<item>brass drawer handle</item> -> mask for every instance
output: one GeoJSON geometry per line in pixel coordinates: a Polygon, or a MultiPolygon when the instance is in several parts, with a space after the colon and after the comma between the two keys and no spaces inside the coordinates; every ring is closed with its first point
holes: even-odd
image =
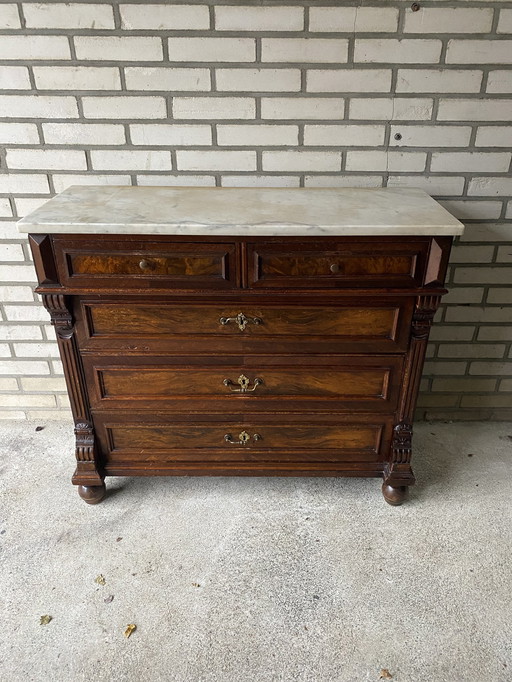
{"type": "Polygon", "coordinates": [[[142,259],[139,263],[139,268],[140,266],[141,270],[145,270],[152,269],[153,265],[148,261],[144,259],[142,259]]]}
{"type": "Polygon", "coordinates": [[[262,319],[257,317],[250,318],[245,316],[241,311],[236,317],[220,317],[219,321],[221,325],[226,325],[230,322],[235,322],[240,330],[240,331],[244,331],[248,324],[251,323],[255,325],[259,325],[262,324],[262,319]]]}
{"type": "MultiPolygon", "coordinates": [[[[253,387],[249,389],[250,381],[246,376],[242,374],[237,380],[240,387],[238,388],[230,388],[231,392],[239,393],[254,392],[259,385],[263,384],[263,380],[259,378],[255,378],[253,387]]],[[[236,386],[235,382],[229,379],[223,379],[223,385],[227,387],[236,386]]]]}
{"type": "MultiPolygon", "coordinates": [[[[233,440],[232,434],[225,434],[224,441],[231,444],[235,444],[244,446],[251,440],[251,437],[244,429],[238,436],[238,441],[233,440]]],[[[252,437],[253,441],[258,441],[263,438],[258,434],[254,434],[252,437]]]]}

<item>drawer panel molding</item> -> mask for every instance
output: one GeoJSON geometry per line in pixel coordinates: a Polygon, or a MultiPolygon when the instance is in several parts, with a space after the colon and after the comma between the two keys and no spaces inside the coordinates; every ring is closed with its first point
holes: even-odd
{"type": "Polygon", "coordinates": [[[93,407],[124,409],[163,409],[181,411],[185,403],[189,409],[207,409],[213,412],[226,409],[237,409],[229,405],[244,405],[244,409],[255,412],[269,409],[303,410],[305,405],[312,410],[372,410],[391,413],[397,408],[403,365],[403,356],[388,356],[381,358],[358,356],[332,356],[318,359],[315,365],[308,356],[274,357],[270,363],[265,357],[249,356],[242,359],[244,366],[207,364],[207,359],[196,358],[196,364],[191,364],[190,358],[162,359],[157,357],[127,365],[125,361],[101,356],[88,356],[85,360],[86,374],[90,387],[93,407]]]}
{"type": "Polygon", "coordinates": [[[406,242],[402,240],[392,243],[366,242],[346,244],[339,243],[324,247],[313,247],[310,243],[298,244],[260,244],[249,245],[249,278],[251,286],[259,288],[272,288],[293,287],[309,289],[316,288],[373,288],[385,286],[398,288],[420,286],[424,278],[429,248],[429,240],[406,242]]]}
{"type": "Polygon", "coordinates": [[[381,300],[360,301],[358,305],[348,305],[341,302],[337,305],[314,305],[306,301],[292,305],[286,302],[269,304],[251,301],[238,305],[216,302],[206,305],[193,301],[177,304],[167,302],[149,303],[137,301],[99,302],[84,299],[76,315],[85,322],[85,336],[80,340],[84,348],[105,349],[161,351],[186,348],[189,353],[209,349],[215,344],[216,352],[285,352],[291,349],[300,352],[304,344],[319,352],[364,352],[369,350],[379,352],[404,352],[408,347],[413,306],[413,302],[409,297],[393,301],[385,298],[381,300]]]}
{"type": "Polygon", "coordinates": [[[151,288],[158,289],[170,287],[177,289],[228,289],[237,287],[236,247],[234,243],[230,244],[159,243],[143,242],[126,245],[118,241],[103,241],[97,244],[93,242],[86,246],[81,242],[68,239],[62,241],[57,239],[55,243],[56,261],[61,280],[64,285],[73,288],[113,288],[128,289],[151,288]]]}

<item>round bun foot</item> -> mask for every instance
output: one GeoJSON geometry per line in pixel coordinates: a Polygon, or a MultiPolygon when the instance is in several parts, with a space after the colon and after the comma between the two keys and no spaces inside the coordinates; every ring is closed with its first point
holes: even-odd
{"type": "Polygon", "coordinates": [[[88,504],[97,504],[102,501],[105,496],[106,492],[106,487],[104,483],[102,485],[96,486],[88,486],[78,485],[78,493],[81,498],[88,504]]]}
{"type": "Polygon", "coordinates": [[[392,486],[384,482],[382,486],[382,491],[385,501],[389,504],[393,506],[398,506],[402,504],[405,500],[407,496],[408,488],[407,486],[392,486]]]}

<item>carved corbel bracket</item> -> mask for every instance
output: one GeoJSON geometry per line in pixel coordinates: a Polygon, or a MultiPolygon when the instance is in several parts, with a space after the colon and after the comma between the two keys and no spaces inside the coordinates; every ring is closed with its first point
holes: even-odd
{"type": "Polygon", "coordinates": [[[78,422],[75,424],[76,450],[76,458],[78,462],[94,462],[95,442],[94,431],[91,423],[87,422],[78,422]]]}
{"type": "Polygon", "coordinates": [[[60,294],[42,294],[43,304],[50,314],[52,324],[55,328],[57,336],[62,339],[70,339],[74,331],[74,325],[71,313],[66,304],[66,299],[64,295],[60,294]]]}
{"type": "Polygon", "coordinates": [[[392,449],[392,463],[407,464],[411,462],[412,448],[412,443],[413,427],[411,423],[402,422],[394,426],[391,451],[392,449]]]}
{"type": "Polygon", "coordinates": [[[386,465],[383,474],[385,485],[394,487],[409,486],[415,484],[415,478],[411,468],[413,427],[411,423],[405,422],[400,422],[394,427],[391,447],[390,460],[386,465]]]}
{"type": "Polygon", "coordinates": [[[416,339],[427,339],[436,313],[441,300],[441,295],[421,295],[416,300],[416,305],[412,320],[412,336],[416,339]]]}

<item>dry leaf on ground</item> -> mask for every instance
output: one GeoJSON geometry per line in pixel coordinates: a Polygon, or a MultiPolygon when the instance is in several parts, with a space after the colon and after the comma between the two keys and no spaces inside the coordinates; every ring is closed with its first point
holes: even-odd
{"type": "Polygon", "coordinates": [[[106,580],[104,576],[100,574],[95,578],[95,582],[99,584],[100,585],[104,585],[106,584],[106,580]]]}
{"type": "Polygon", "coordinates": [[[134,624],[128,624],[124,632],[124,636],[127,638],[129,638],[134,631],[136,630],[137,626],[134,624]]]}
{"type": "Polygon", "coordinates": [[[380,672],[379,680],[380,679],[392,679],[393,677],[391,673],[390,673],[388,669],[382,669],[380,672]]]}
{"type": "Polygon", "coordinates": [[[52,620],[52,616],[48,615],[44,615],[40,617],[40,625],[45,625],[49,624],[52,620]]]}
{"type": "Polygon", "coordinates": [[[113,600],[114,599],[114,595],[110,595],[104,599],[104,602],[107,603],[111,603],[113,600]]]}

